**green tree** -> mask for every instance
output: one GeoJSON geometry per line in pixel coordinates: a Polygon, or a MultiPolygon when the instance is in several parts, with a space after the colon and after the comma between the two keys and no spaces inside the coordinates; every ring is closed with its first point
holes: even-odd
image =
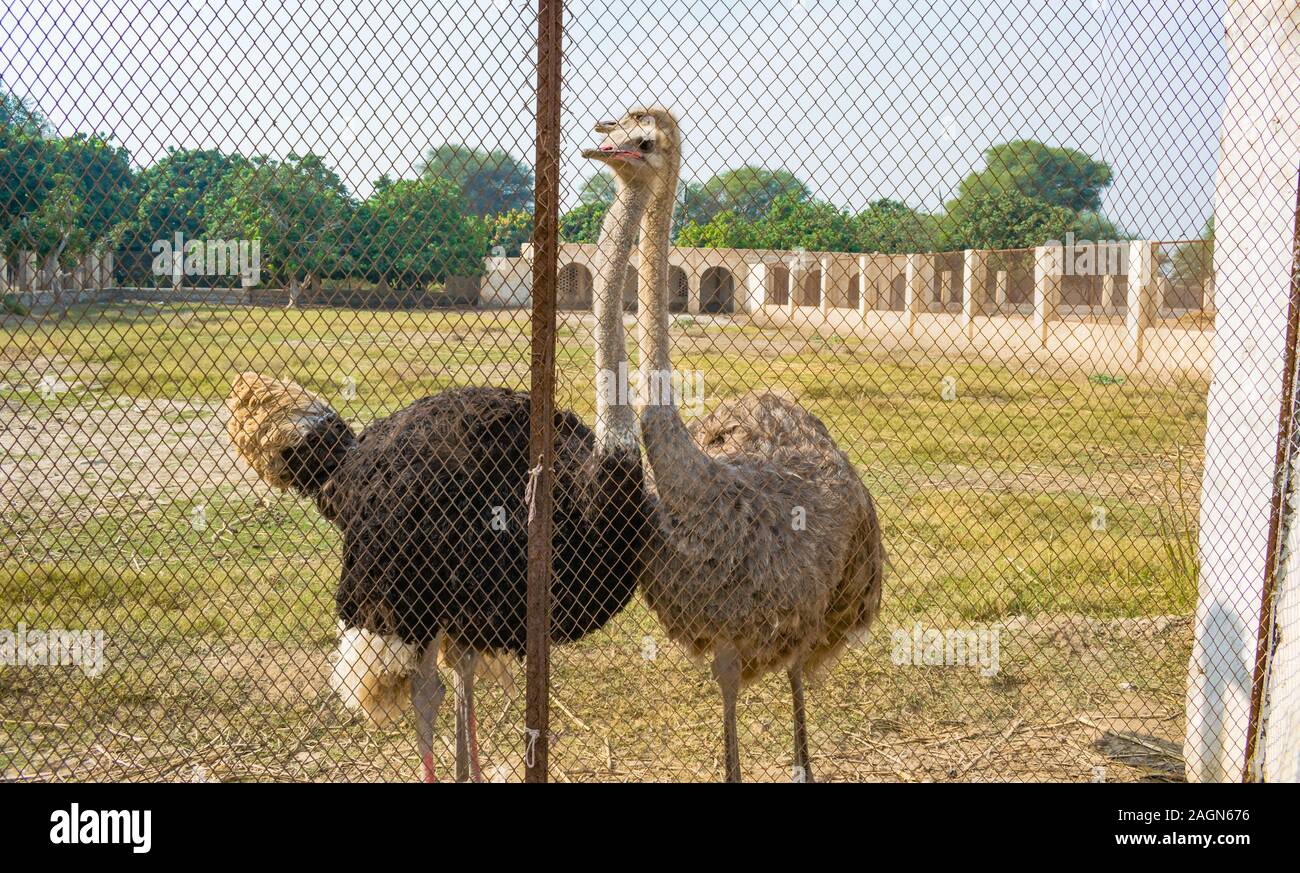
{"type": "Polygon", "coordinates": [[[5,89],[3,80],[0,80],[0,129],[8,129],[20,131],[39,136],[47,136],[50,132],[48,121],[36,106],[23,98],[5,89]]]}
{"type": "Polygon", "coordinates": [[[0,125],[0,225],[0,230],[4,235],[0,242],[6,257],[21,245],[22,234],[25,224],[55,186],[56,158],[54,145],[41,136],[18,127],[0,125]]]}
{"type": "Polygon", "coordinates": [[[466,210],[479,217],[504,213],[516,209],[531,210],[533,201],[533,173],[528,164],[515,158],[503,150],[482,150],[458,144],[445,144],[430,149],[421,164],[420,175],[426,178],[444,177],[457,185],[463,193],[466,210]]]}
{"type": "Polygon", "coordinates": [[[6,221],[6,254],[18,249],[35,251],[43,262],[52,257],[65,266],[106,239],[111,225],[132,207],[133,177],[126,149],[111,144],[104,136],[79,134],[59,139],[48,139],[26,131],[7,128],[0,130],[0,202],[6,221]]]}
{"type": "Polygon", "coordinates": [[[1118,241],[1130,239],[1131,235],[1123,231],[1107,218],[1099,213],[1091,210],[1084,210],[1077,213],[1073,230],[1076,239],[1097,241],[1112,240],[1118,241]]]}
{"type": "Polygon", "coordinates": [[[960,198],[944,218],[944,247],[951,249],[1003,249],[1039,246],[1050,240],[1063,240],[1065,233],[1075,227],[1076,215],[1073,210],[1032,198],[1013,188],[960,198]]]}
{"type": "Polygon", "coordinates": [[[919,212],[899,201],[883,198],[871,203],[867,209],[853,218],[854,250],[866,252],[899,253],[934,251],[937,247],[935,219],[919,212]]]}
{"type": "Polygon", "coordinates": [[[676,244],[683,246],[719,248],[757,248],[759,235],[756,223],[731,211],[716,214],[704,224],[688,221],[677,233],[676,244]]]}
{"type": "Polygon", "coordinates": [[[601,170],[587,179],[579,189],[579,202],[583,204],[598,203],[611,204],[615,196],[616,186],[613,174],[605,170],[601,170]]]}
{"type": "Polygon", "coordinates": [[[790,191],[776,197],[767,211],[756,224],[758,247],[783,250],[802,249],[810,251],[854,251],[856,246],[854,222],[846,212],[830,203],[806,199],[800,192],[790,191]]]}
{"type": "Polygon", "coordinates": [[[1213,273],[1213,264],[1215,229],[1214,217],[1212,213],[1206,222],[1201,235],[1201,240],[1191,241],[1177,245],[1171,260],[1170,270],[1172,280],[1181,284],[1202,285],[1213,273]]]}
{"type": "Polygon", "coordinates": [[[208,226],[206,211],[210,203],[209,193],[214,191],[226,175],[248,165],[248,161],[239,155],[228,155],[214,149],[171,149],[166,156],[137,175],[134,211],[113,228],[112,236],[119,255],[120,269],[135,281],[148,281],[152,275],[153,245],[156,241],[173,239],[177,232],[187,239],[203,237],[208,226]]]}
{"type": "Polygon", "coordinates": [[[1075,211],[1099,211],[1101,207],[1101,192],[1112,182],[1111,166],[1079,150],[1049,146],[1036,140],[1017,140],[989,147],[985,153],[985,169],[970,174],[960,183],[957,201],[1013,189],[1028,198],[1075,211]]]}
{"type": "Polygon", "coordinates": [[[415,180],[398,180],[380,188],[358,208],[353,226],[353,262],[361,273],[372,280],[385,282],[394,287],[423,290],[432,282],[444,282],[452,276],[476,277],[483,274],[483,258],[487,248],[487,225],[466,212],[462,191],[450,179],[424,178],[415,180]]]}
{"type": "Polygon", "coordinates": [[[562,241],[577,243],[595,243],[598,239],[602,223],[609,204],[599,202],[581,204],[561,215],[559,221],[559,233],[562,241]]]}
{"type": "Polygon", "coordinates": [[[263,273],[289,283],[292,297],[301,278],[311,275],[322,277],[347,273],[345,246],[353,205],[343,182],[317,155],[309,154],[301,157],[293,155],[282,161],[260,156],[232,168],[204,197],[205,235],[212,238],[260,240],[263,273]]]}
{"type": "Polygon", "coordinates": [[[754,220],[763,217],[778,198],[786,197],[796,202],[811,200],[811,191],[806,184],[786,170],[770,170],[760,167],[748,165],[718,173],[698,186],[687,185],[684,198],[685,220],[703,224],[720,212],[731,211],[742,217],[754,220]]]}
{"type": "Polygon", "coordinates": [[[522,244],[531,241],[534,223],[532,214],[525,210],[517,209],[498,215],[489,217],[486,222],[488,253],[508,257],[520,256],[522,244]]]}

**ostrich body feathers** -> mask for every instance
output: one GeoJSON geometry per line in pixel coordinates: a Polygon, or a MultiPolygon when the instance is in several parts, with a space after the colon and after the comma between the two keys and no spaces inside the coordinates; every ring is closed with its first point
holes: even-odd
{"type": "Polygon", "coordinates": [[[659,529],[647,548],[643,593],[670,636],[700,658],[711,656],[721,645],[733,646],[741,657],[742,681],[751,682],[768,672],[798,664],[811,673],[832,663],[846,646],[863,639],[880,608],[885,556],[874,503],[853,466],[818,418],[791,401],[772,394],[756,394],[725,403],[689,428],[690,439],[704,454],[703,462],[684,461],[685,476],[675,479],[674,445],[686,429],[673,409],[648,407],[642,417],[643,433],[655,478],[659,529]]]}
{"type": "MultiPolygon", "coordinates": [[[[356,435],[325,402],[291,382],[246,373],[237,379],[230,399],[232,439],[240,453],[269,484],[314,498],[322,514],[343,533],[343,561],[335,602],[343,630],[333,683],[350,703],[381,721],[398,702],[413,661],[409,646],[424,646],[439,637],[490,656],[522,656],[525,645],[530,399],[527,393],[485,387],[461,388],[418,400],[356,435]]],[[[634,596],[649,513],[638,453],[597,453],[592,431],[569,411],[555,415],[552,614],[551,635],[554,642],[570,642],[604,626],[634,596]]],[[[501,672],[488,657],[486,670],[501,672]]]]}

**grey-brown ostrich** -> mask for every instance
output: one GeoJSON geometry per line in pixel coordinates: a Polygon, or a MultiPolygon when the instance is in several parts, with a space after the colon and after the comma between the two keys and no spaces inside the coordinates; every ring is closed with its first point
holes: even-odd
{"type": "Polygon", "coordinates": [[[622,119],[595,128],[606,135],[601,148],[583,153],[613,167],[621,186],[637,190],[650,201],[641,222],[640,361],[644,403],[639,420],[657,501],[657,532],[648,539],[642,591],[668,634],[698,657],[709,658],[723,698],[726,778],[740,781],[735,702],[741,687],[778,668],[787,671],[794,705],[794,765],[805,781],[812,781],[804,705],[804,677],[834,661],[847,645],[865,636],[881,604],[884,556],[875,504],[854,467],[818,418],[791,401],[763,392],[726,402],[687,429],[672,398],[668,322],[667,254],[679,169],[681,141],[677,119],[662,107],[631,109],[622,119]]]}
{"type": "MultiPolygon", "coordinates": [[[[421,399],[357,435],[325,401],[294,383],[247,372],[236,379],[230,399],[230,435],[241,456],[271,485],[310,497],[343,535],[343,561],[336,602],[342,638],[331,682],[347,704],[379,723],[398,714],[408,693],[413,706],[425,781],[434,781],[433,751],[437,713],[445,692],[437,668],[439,650],[454,667],[456,682],[456,779],[481,779],[475,732],[474,678],[485,657],[522,657],[525,645],[530,395],[499,388],[459,388],[421,399]]],[[[649,515],[632,407],[614,392],[603,392],[597,403],[597,425],[594,433],[569,411],[555,416],[552,641],[574,641],[606,624],[634,595],[649,515]]],[[[627,365],[621,298],[608,283],[596,286],[597,362],[604,372],[618,372],[627,365]]],[[[613,207],[601,244],[614,268],[625,270],[639,213],[625,197],[613,207]]]]}

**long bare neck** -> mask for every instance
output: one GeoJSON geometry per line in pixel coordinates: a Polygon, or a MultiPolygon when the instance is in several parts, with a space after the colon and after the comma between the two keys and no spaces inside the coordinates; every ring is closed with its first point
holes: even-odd
{"type": "MultiPolygon", "coordinates": [[[[641,219],[638,324],[638,338],[643,385],[649,386],[654,375],[672,373],[669,341],[668,260],[672,222],[679,171],[675,168],[660,181],[641,219]]],[[[660,400],[672,401],[671,394],[660,400]]]]}
{"type": "Polygon", "coordinates": [[[623,316],[623,291],[636,232],[650,193],[643,187],[630,187],[619,182],[615,197],[604,218],[597,248],[593,303],[596,320],[596,441],[598,450],[607,453],[616,451],[637,452],[636,419],[624,386],[627,375],[627,355],[623,316]]]}
{"type": "Polygon", "coordinates": [[[710,475],[712,462],[698,447],[685,426],[675,405],[669,331],[668,253],[678,174],[675,166],[657,188],[641,222],[641,258],[639,302],[639,351],[643,404],[640,420],[648,461],[654,472],[655,486],[665,507],[671,510],[678,496],[688,500],[695,499],[704,483],[713,480],[710,475]]]}

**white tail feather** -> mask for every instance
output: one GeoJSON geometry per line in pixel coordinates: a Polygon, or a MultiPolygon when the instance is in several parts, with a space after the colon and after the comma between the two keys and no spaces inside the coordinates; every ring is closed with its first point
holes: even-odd
{"type": "MultiPolygon", "coordinates": [[[[338,646],[329,683],[347,709],[364,713],[372,725],[381,726],[401,716],[409,704],[410,677],[418,659],[417,648],[392,635],[382,635],[359,627],[346,627],[340,622],[338,646]]],[[[500,686],[511,701],[515,699],[515,658],[504,654],[482,653],[477,661],[476,676],[500,686]]],[[[439,657],[441,666],[448,666],[445,645],[439,657]]]]}

